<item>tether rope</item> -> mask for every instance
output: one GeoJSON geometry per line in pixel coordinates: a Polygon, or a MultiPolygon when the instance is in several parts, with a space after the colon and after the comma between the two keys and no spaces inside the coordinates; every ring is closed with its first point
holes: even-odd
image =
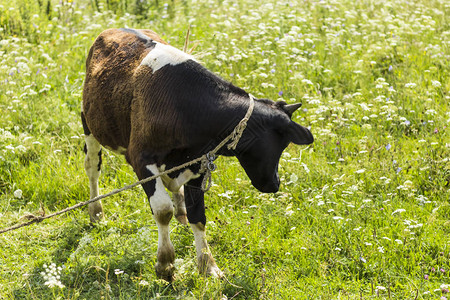
{"type": "Polygon", "coordinates": [[[32,220],[6,228],[0,230],[0,234],[43,221],[43,220],[57,216],[78,208],[111,196],[145,183],[161,176],[169,174],[195,164],[201,162],[201,166],[200,173],[205,173],[203,182],[202,183],[202,190],[207,191],[211,185],[211,172],[216,168],[212,161],[215,159],[215,155],[228,141],[233,140],[227,147],[234,150],[236,147],[247,125],[247,123],[253,111],[255,103],[253,95],[249,94],[250,104],[246,114],[234,129],[231,134],[227,136],[224,140],[211,151],[195,159],[157,174],[118,189],[113,190],[106,194],[100,195],[87,201],[81,202],[77,204],[59,211],[51,214],[38,216],[31,214],[26,215],[25,217],[32,220]]]}

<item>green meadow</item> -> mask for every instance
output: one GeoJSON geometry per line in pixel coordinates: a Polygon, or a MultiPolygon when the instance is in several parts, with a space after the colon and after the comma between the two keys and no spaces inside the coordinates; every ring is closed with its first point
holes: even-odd
{"type": "MultiPolygon", "coordinates": [[[[225,273],[226,279],[205,278],[197,272],[194,241],[191,229],[171,220],[171,235],[176,254],[176,281],[169,283],[158,279],[155,274],[157,231],[146,196],[140,186],[103,200],[106,220],[94,226],[90,225],[86,207],[0,236],[0,299],[415,299],[449,299],[450,284],[450,0],[291,0],[122,0],[0,0],[0,229],[25,221],[27,214],[48,214],[89,199],[88,180],[84,170],[83,136],[80,115],[86,56],[95,37],[106,28],[145,28],[154,30],[173,46],[182,49],[188,27],[191,33],[189,47],[205,67],[259,98],[304,103],[292,119],[311,129],[316,141],[310,146],[289,145],[280,161],[281,190],[274,194],[261,194],[253,186],[235,158],[219,158],[210,191],[206,194],[208,242],[218,265],[225,273]]],[[[104,150],[100,194],[137,181],[136,176],[123,157],[104,150]]]]}

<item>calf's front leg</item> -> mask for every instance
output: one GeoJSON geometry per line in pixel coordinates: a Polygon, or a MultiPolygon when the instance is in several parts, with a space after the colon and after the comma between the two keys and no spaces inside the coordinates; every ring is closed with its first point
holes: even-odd
{"type": "Polygon", "coordinates": [[[188,224],[187,214],[184,196],[184,187],[181,187],[179,191],[178,192],[174,192],[172,193],[173,201],[175,209],[175,216],[176,218],[181,224],[186,225],[188,224]]]}
{"type": "MultiPolygon", "coordinates": [[[[149,199],[154,218],[158,228],[158,239],[157,262],[155,266],[156,275],[160,278],[169,281],[173,281],[175,252],[169,234],[169,223],[173,215],[173,205],[169,195],[168,194],[165,189],[161,178],[157,178],[154,180],[143,184],[143,187],[149,199]]],[[[140,179],[159,174],[159,170],[155,164],[141,166],[137,174],[140,179]]]]}
{"type": "Polygon", "coordinates": [[[193,180],[186,185],[184,190],[185,194],[185,200],[187,211],[187,215],[189,222],[194,234],[199,272],[203,274],[219,278],[223,277],[223,272],[218,268],[207,243],[205,227],[206,221],[204,201],[204,193],[200,187],[201,185],[202,178],[193,180]]]}

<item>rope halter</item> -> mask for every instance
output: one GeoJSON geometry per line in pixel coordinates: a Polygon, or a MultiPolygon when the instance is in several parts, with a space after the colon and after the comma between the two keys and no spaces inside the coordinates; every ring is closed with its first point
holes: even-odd
{"type": "Polygon", "coordinates": [[[216,169],[216,165],[213,163],[216,158],[216,153],[225,145],[231,140],[231,142],[226,146],[230,150],[235,150],[239,141],[241,138],[243,133],[247,126],[248,121],[253,112],[255,104],[254,96],[248,93],[250,101],[249,107],[244,117],[236,126],[230,134],[215,148],[211,151],[206,154],[203,159],[201,164],[200,173],[204,173],[204,177],[202,183],[202,190],[205,192],[209,190],[211,186],[212,182],[211,176],[211,172],[216,169]]]}

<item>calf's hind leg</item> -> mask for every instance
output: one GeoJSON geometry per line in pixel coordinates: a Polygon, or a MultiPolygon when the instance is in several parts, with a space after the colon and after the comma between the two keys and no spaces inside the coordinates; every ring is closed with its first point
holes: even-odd
{"type": "MultiPolygon", "coordinates": [[[[86,155],[84,164],[86,173],[89,179],[90,191],[90,199],[97,197],[99,195],[98,188],[98,180],[100,175],[101,167],[101,146],[97,140],[93,136],[89,130],[86,124],[85,118],[83,113],[81,114],[85,137],[85,146],[84,150],[86,155]]],[[[91,222],[93,223],[97,222],[102,219],[104,215],[101,201],[96,201],[88,205],[88,210],[91,222]]]]}

